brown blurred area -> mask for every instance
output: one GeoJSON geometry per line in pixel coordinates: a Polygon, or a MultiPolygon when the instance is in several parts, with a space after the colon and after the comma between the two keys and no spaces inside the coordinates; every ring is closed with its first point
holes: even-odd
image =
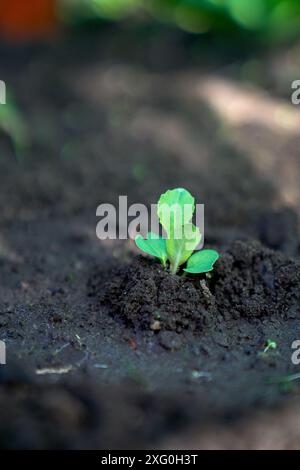
{"type": "Polygon", "coordinates": [[[0,0],[0,35],[6,39],[13,41],[27,40],[46,37],[52,34],[56,28],[56,0],[0,0]]]}

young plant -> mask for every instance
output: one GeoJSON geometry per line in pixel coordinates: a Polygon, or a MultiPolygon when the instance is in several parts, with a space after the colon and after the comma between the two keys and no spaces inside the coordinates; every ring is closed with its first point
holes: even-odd
{"type": "Polygon", "coordinates": [[[289,392],[293,390],[295,383],[295,381],[300,379],[300,373],[294,373],[296,374],[291,374],[286,376],[282,376],[278,378],[271,378],[267,380],[267,383],[272,384],[279,384],[279,385],[283,392],[289,392]]]}
{"type": "Polygon", "coordinates": [[[276,350],[277,350],[277,344],[274,340],[268,339],[263,350],[264,351],[259,352],[259,356],[264,357],[268,357],[269,352],[276,350]]]}
{"type": "Polygon", "coordinates": [[[214,250],[207,249],[193,253],[202,238],[199,229],[191,221],[195,208],[195,201],[191,194],[186,190],[182,188],[177,188],[163,193],[158,202],[158,214],[159,220],[167,235],[166,240],[153,232],[149,232],[146,239],[140,234],[136,236],[135,242],[139,249],[146,253],[159,258],[163,266],[166,268],[168,264],[172,274],[176,274],[180,266],[187,262],[184,271],[194,274],[205,273],[211,271],[215,262],[219,258],[219,254],[214,250]]]}

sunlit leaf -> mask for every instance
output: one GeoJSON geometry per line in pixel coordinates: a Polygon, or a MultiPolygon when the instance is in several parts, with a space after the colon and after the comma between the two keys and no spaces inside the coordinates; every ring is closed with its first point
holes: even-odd
{"type": "Polygon", "coordinates": [[[203,273],[211,271],[215,262],[216,262],[219,257],[219,255],[215,250],[205,249],[195,253],[190,257],[188,261],[187,266],[184,271],[195,274],[203,273]]]}
{"type": "Polygon", "coordinates": [[[139,234],[135,237],[135,242],[138,248],[144,252],[160,259],[163,265],[165,266],[167,259],[166,240],[151,232],[149,232],[146,240],[143,236],[139,234]]]}
{"type": "Polygon", "coordinates": [[[157,212],[161,224],[168,234],[175,231],[178,227],[182,226],[190,222],[194,212],[195,208],[195,201],[192,195],[186,190],[182,188],[175,188],[177,189],[169,190],[163,194],[162,194],[158,202],[158,208],[157,212]]]}

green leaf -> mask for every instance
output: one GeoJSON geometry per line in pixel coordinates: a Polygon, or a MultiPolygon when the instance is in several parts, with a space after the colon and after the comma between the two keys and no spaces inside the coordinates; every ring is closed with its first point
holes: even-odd
{"type": "Polygon", "coordinates": [[[203,250],[197,252],[192,255],[188,261],[187,266],[184,271],[195,274],[208,272],[212,270],[214,264],[217,260],[219,258],[219,254],[214,250],[207,249],[203,250]]]}
{"type": "Polygon", "coordinates": [[[177,188],[175,189],[166,191],[164,194],[162,194],[158,202],[158,208],[157,213],[161,224],[166,231],[169,236],[171,231],[176,229],[178,227],[187,224],[191,221],[195,208],[195,201],[192,195],[186,190],[182,188],[177,188]]]}
{"type": "Polygon", "coordinates": [[[197,246],[201,239],[201,235],[198,227],[192,224],[187,224],[181,227],[181,234],[177,228],[176,233],[172,231],[169,237],[166,241],[166,245],[168,257],[171,267],[171,271],[174,275],[177,271],[179,266],[186,262],[192,254],[194,250],[197,246]]]}
{"type": "Polygon", "coordinates": [[[152,232],[148,232],[147,239],[144,239],[142,235],[138,234],[135,238],[135,242],[138,248],[144,252],[160,259],[163,265],[165,266],[167,259],[166,240],[160,237],[156,234],[152,232]]]}
{"type": "Polygon", "coordinates": [[[6,96],[6,104],[0,106],[0,129],[8,135],[12,143],[17,156],[18,157],[22,155],[30,146],[30,134],[26,119],[19,108],[17,106],[10,92],[7,91],[6,96]]]}

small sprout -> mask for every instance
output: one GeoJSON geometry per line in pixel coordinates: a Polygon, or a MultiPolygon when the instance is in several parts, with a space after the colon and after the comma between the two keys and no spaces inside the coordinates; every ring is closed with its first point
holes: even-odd
{"type": "Polygon", "coordinates": [[[300,379],[300,373],[298,372],[295,374],[285,375],[285,376],[280,378],[280,382],[294,382],[294,380],[296,380],[300,379]]]}
{"type": "Polygon", "coordinates": [[[296,374],[291,374],[286,376],[282,376],[278,378],[273,378],[268,380],[268,383],[272,384],[277,383],[281,388],[284,392],[288,392],[292,391],[294,383],[296,380],[300,379],[300,373],[294,373],[296,374]]]}
{"type": "Polygon", "coordinates": [[[136,245],[144,252],[160,259],[163,266],[166,267],[168,261],[171,273],[176,274],[180,266],[187,263],[184,271],[193,274],[206,273],[212,270],[214,264],[220,256],[215,250],[203,250],[193,253],[202,238],[199,229],[191,221],[195,208],[195,200],[188,191],[182,188],[170,190],[161,195],[158,204],[158,216],[161,224],[167,234],[167,238],[165,239],[156,234],[149,232],[146,240],[140,234],[136,236],[135,241],[136,245]]]}
{"type": "Polygon", "coordinates": [[[277,344],[274,340],[268,339],[265,346],[264,350],[259,353],[260,356],[263,357],[267,357],[269,352],[272,350],[276,350],[277,348],[277,344]]]}
{"type": "Polygon", "coordinates": [[[266,346],[263,352],[265,353],[270,349],[274,350],[277,349],[277,343],[275,341],[268,339],[267,342],[266,346]]]}
{"type": "Polygon", "coordinates": [[[292,374],[285,376],[281,377],[279,381],[279,382],[284,383],[292,382],[296,380],[300,379],[300,373],[294,373],[296,374],[292,374]]]}

